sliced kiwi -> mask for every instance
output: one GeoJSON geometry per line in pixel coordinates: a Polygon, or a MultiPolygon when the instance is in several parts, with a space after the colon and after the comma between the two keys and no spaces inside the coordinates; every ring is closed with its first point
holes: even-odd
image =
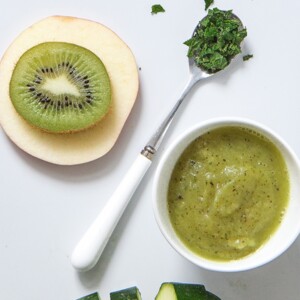
{"type": "Polygon", "coordinates": [[[74,44],[61,42],[45,42],[31,48],[22,55],[14,68],[10,82],[9,91],[11,100],[17,112],[32,125],[45,131],[57,133],[62,133],[79,131],[90,127],[102,119],[108,111],[111,103],[111,90],[109,77],[105,68],[99,57],[89,50],[80,46],[74,44]]]}

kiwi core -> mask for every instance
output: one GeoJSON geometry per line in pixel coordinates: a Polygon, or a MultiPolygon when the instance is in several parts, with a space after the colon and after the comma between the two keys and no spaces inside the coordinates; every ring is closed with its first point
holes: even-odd
{"type": "Polygon", "coordinates": [[[55,78],[46,78],[45,83],[41,85],[41,90],[44,90],[46,94],[47,93],[54,94],[52,95],[58,96],[62,94],[67,94],[67,93],[76,97],[80,97],[80,93],[79,90],[76,85],[71,82],[65,75],[61,75],[55,78]]]}
{"type": "Polygon", "coordinates": [[[88,128],[98,122],[105,116],[109,109],[111,101],[111,90],[109,77],[105,68],[99,57],[89,50],[80,46],[74,44],[61,42],[46,42],[33,47],[28,50],[21,56],[14,69],[10,82],[9,92],[12,103],[18,113],[27,121],[32,125],[46,131],[56,133],[64,133],[78,131],[88,128]]]}

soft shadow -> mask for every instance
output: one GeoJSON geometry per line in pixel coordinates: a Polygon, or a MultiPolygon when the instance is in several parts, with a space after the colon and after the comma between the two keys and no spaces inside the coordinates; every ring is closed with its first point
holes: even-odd
{"type": "Polygon", "coordinates": [[[300,273],[300,238],[298,238],[294,244],[283,254],[272,262],[258,268],[252,270],[240,272],[226,273],[209,271],[199,268],[196,272],[199,277],[199,281],[204,283],[213,284],[210,289],[223,299],[262,299],[263,295],[267,299],[279,300],[284,299],[298,299],[300,291],[299,279],[300,273]]]}

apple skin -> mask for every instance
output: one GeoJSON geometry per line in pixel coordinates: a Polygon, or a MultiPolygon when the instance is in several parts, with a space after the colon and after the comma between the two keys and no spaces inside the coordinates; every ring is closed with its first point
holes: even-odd
{"type": "Polygon", "coordinates": [[[138,70],[133,53],[122,39],[115,33],[107,27],[97,22],[79,18],[66,16],[51,16],[34,24],[25,30],[16,38],[3,55],[0,64],[0,123],[7,136],[20,148],[31,155],[48,162],[61,165],[75,165],[92,161],[106,154],[115,144],[135,102],[137,97],[139,85],[138,70]],[[23,53],[37,44],[51,41],[72,43],[86,48],[95,53],[103,62],[110,78],[112,93],[112,106],[109,112],[99,124],[81,132],[66,134],[55,134],[44,132],[28,124],[14,109],[9,96],[9,83],[15,65],[23,53]]]}

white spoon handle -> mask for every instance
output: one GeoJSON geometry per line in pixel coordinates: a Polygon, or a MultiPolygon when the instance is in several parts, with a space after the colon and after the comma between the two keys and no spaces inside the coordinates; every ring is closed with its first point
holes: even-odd
{"type": "Polygon", "coordinates": [[[200,79],[204,78],[202,71],[199,73],[200,69],[195,66],[194,65],[192,74],[180,98],[150,139],[114,193],[102,211],[77,245],[71,257],[71,263],[78,271],[87,271],[95,266],[122,214],[137,187],[151,163],[152,158],[158,149],[167,131],[184,99],[191,89],[200,79]]]}
{"type": "Polygon", "coordinates": [[[147,158],[144,155],[140,154],[139,155],[103,209],[82,238],[77,245],[72,255],[71,260],[72,265],[79,271],[87,271],[94,267],[102,253],[112,233],[136,189],[151,163],[151,160],[147,158]]]}

